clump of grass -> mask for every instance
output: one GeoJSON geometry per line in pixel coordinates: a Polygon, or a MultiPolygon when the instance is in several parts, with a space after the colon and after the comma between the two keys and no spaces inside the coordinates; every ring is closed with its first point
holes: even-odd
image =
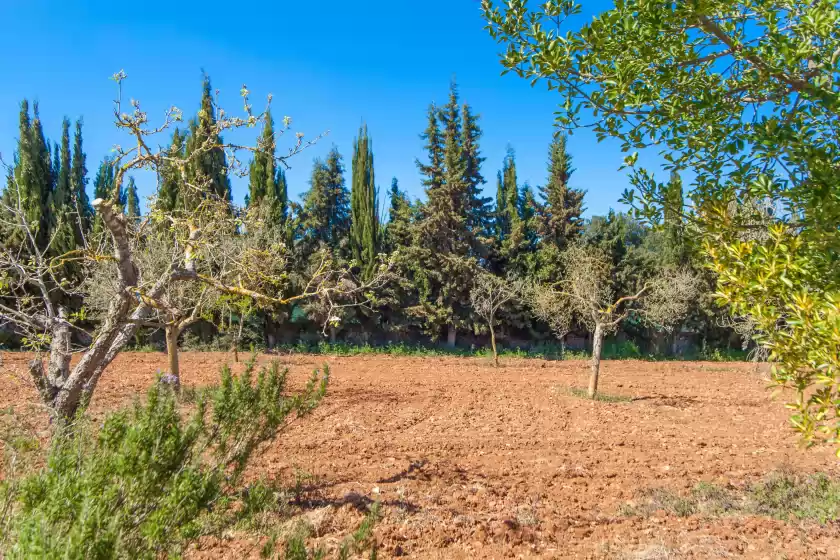
{"type": "Polygon", "coordinates": [[[833,479],[822,473],[804,475],[787,472],[777,472],[771,474],[763,480],[740,488],[701,483],[694,487],[686,497],[665,489],[652,489],[644,491],[640,497],[642,504],[621,506],[620,511],[625,516],[648,516],[660,510],[682,517],[693,515],[716,517],[727,515],[758,515],[783,520],[812,520],[822,524],[840,519],[840,480],[833,479]]]}
{"type": "MultiPolygon", "coordinates": [[[[609,403],[624,403],[633,401],[633,397],[621,395],[614,395],[598,392],[595,396],[594,400],[609,403]]],[[[589,399],[588,393],[587,389],[572,387],[567,390],[567,393],[571,396],[585,399],[589,399]]]]}

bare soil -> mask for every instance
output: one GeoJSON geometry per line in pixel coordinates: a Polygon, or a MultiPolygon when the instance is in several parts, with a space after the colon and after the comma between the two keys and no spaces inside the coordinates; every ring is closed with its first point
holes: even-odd
{"type": "MultiPolygon", "coordinates": [[[[751,364],[615,361],[602,362],[602,393],[633,398],[628,402],[592,402],[570,395],[569,388],[586,386],[587,362],[551,362],[539,360],[505,360],[497,371],[484,359],[451,358],[260,356],[260,361],[279,359],[289,367],[295,383],[302,383],[312,369],[328,362],[333,374],[328,397],[312,416],[294,423],[282,437],[256,457],[250,477],[301,485],[300,507],[317,535],[312,542],[333,548],[358,525],[370,503],[380,500],[384,516],[374,530],[381,558],[614,558],[618,559],[715,558],[840,558],[840,525],[738,516],[681,518],[663,511],[647,517],[625,517],[620,509],[651,487],[686,492],[702,481],[743,486],[779,469],[840,476],[840,466],[831,448],[800,450],[781,401],[772,399],[765,380],[751,364]]],[[[122,354],[103,376],[91,407],[94,414],[128,403],[146,389],[166,362],[164,354],[122,354]]],[[[33,425],[45,431],[44,414],[33,406],[36,396],[25,376],[25,354],[4,354],[0,380],[0,406],[25,411],[33,425]]],[[[220,539],[204,539],[189,553],[192,558],[258,558],[260,537],[235,532],[220,539]]],[[[224,353],[183,353],[182,376],[184,386],[215,384],[220,365],[233,359],[224,353]]]]}

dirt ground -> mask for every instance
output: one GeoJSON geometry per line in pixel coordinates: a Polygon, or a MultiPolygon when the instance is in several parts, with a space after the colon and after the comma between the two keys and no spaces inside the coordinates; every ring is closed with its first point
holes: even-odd
{"type": "MultiPolygon", "coordinates": [[[[632,397],[632,402],[592,402],[569,395],[568,388],[585,386],[588,363],[506,359],[497,371],[484,359],[449,358],[262,356],[260,360],[279,359],[288,365],[297,383],[323,362],[329,363],[333,376],[327,399],[312,416],[296,423],[256,459],[250,476],[284,482],[303,481],[305,513],[320,543],[333,547],[358,525],[368,504],[380,500],[384,517],[374,528],[381,558],[614,558],[618,559],[727,558],[840,558],[840,524],[785,522],[756,517],[728,516],[720,518],[680,517],[659,511],[648,517],[627,517],[619,510],[646,489],[663,488],[685,493],[702,481],[743,485],[781,468],[806,473],[821,471],[840,477],[840,466],[831,449],[799,450],[782,403],[771,399],[766,380],[749,364],[612,361],[602,363],[602,393],[632,397]]],[[[128,402],[145,390],[165,363],[164,354],[122,354],[103,376],[92,406],[94,413],[128,402]]],[[[25,378],[23,355],[4,354],[0,390],[0,406],[21,409],[36,396],[25,378]]],[[[195,559],[258,557],[259,539],[234,533],[221,540],[204,540],[189,555],[195,559]]],[[[219,365],[232,357],[224,354],[184,353],[182,360],[183,383],[188,386],[215,383],[219,365]]]]}

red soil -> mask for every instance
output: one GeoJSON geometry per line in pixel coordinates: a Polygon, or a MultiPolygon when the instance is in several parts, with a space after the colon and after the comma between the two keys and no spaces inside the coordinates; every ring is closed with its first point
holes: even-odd
{"type": "MultiPolygon", "coordinates": [[[[327,361],[334,372],[327,399],[312,416],[296,423],[279,439],[256,458],[250,475],[292,484],[296,471],[305,471],[315,482],[305,495],[305,514],[315,528],[318,542],[332,548],[358,525],[370,500],[381,500],[383,517],[373,532],[381,547],[379,557],[442,558],[840,558],[840,526],[737,516],[708,519],[695,516],[681,518],[662,511],[648,517],[626,517],[618,510],[648,488],[667,488],[684,494],[701,481],[741,485],[783,468],[805,473],[821,471],[840,477],[840,466],[831,449],[799,450],[781,401],[772,401],[764,379],[748,364],[613,361],[602,363],[602,393],[634,397],[633,402],[592,402],[568,395],[569,387],[585,385],[588,363],[508,359],[498,371],[482,359],[281,356],[298,383],[314,368],[327,361]]],[[[92,404],[93,414],[127,403],[146,390],[158,369],[166,367],[164,354],[122,354],[103,376],[92,404]]],[[[25,377],[25,355],[4,353],[0,381],[0,406],[22,410],[37,398],[25,377]]],[[[189,554],[194,558],[258,558],[259,538],[234,533],[221,540],[205,539],[189,554]]],[[[182,359],[183,385],[206,385],[216,381],[220,364],[233,358],[226,354],[184,353],[182,359]]],[[[43,414],[32,408],[32,423],[43,428],[43,414]]]]}

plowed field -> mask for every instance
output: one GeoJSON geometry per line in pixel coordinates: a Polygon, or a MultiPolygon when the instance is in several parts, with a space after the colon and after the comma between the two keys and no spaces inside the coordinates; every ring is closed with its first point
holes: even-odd
{"type": "MultiPolygon", "coordinates": [[[[299,488],[295,514],[307,517],[315,535],[312,541],[332,548],[358,525],[370,503],[380,501],[384,515],[373,531],[380,546],[379,557],[442,558],[840,558],[840,525],[738,514],[681,516],[666,510],[632,514],[648,492],[661,488],[683,497],[703,481],[737,490],[779,470],[806,474],[819,471],[840,477],[840,466],[831,449],[799,450],[782,402],[772,400],[765,381],[752,364],[615,361],[603,362],[601,390],[605,394],[632,399],[621,402],[592,402],[569,394],[570,388],[586,386],[588,363],[506,360],[498,371],[483,359],[452,358],[261,356],[259,360],[279,359],[289,367],[297,384],[314,368],[327,361],[333,372],[328,398],[313,415],[294,424],[255,460],[249,476],[299,488]]],[[[163,354],[122,354],[103,376],[91,407],[94,414],[127,403],[144,392],[166,362],[163,354]]],[[[0,405],[28,413],[35,425],[45,426],[43,413],[25,405],[37,399],[25,376],[25,355],[3,354],[0,405]]],[[[235,532],[220,539],[204,539],[189,554],[196,559],[258,557],[259,537],[235,532]]],[[[220,364],[233,358],[225,354],[183,353],[181,370],[184,386],[214,384],[220,364]]]]}

